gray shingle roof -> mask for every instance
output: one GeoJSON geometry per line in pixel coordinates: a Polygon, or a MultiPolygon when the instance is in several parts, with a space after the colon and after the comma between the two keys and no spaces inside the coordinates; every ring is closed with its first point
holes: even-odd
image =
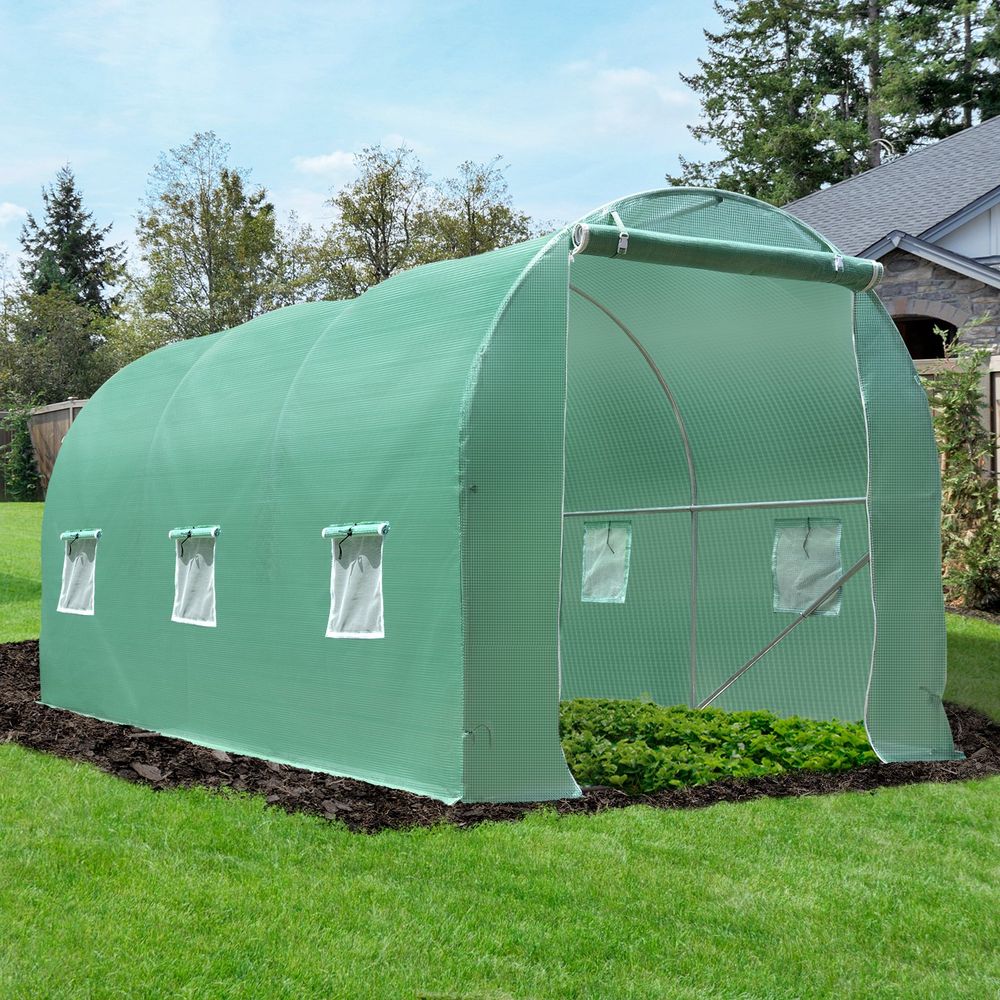
{"type": "Polygon", "coordinates": [[[894,229],[918,236],[1000,185],[1000,115],[987,121],[852,178],[787,204],[783,208],[817,230],[845,253],[858,254],[894,229]]]}

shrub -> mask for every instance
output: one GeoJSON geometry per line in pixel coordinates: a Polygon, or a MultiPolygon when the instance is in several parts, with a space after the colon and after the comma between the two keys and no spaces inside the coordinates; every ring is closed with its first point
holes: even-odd
{"type": "Polygon", "coordinates": [[[40,499],[41,491],[34,450],[29,433],[30,407],[14,406],[8,412],[2,423],[12,436],[9,445],[0,452],[0,462],[7,499],[13,501],[34,501],[40,499]]]}
{"type": "Polygon", "coordinates": [[[942,457],[942,545],[944,586],[950,600],[970,608],[989,611],[1000,611],[1000,501],[991,468],[995,439],[983,424],[982,413],[986,406],[981,385],[984,365],[991,352],[990,348],[973,346],[956,339],[945,346],[945,355],[953,364],[929,380],[928,391],[933,409],[935,431],[942,457]]]}
{"type": "Polygon", "coordinates": [[[794,770],[838,771],[877,761],[861,723],[782,718],[765,711],[725,712],[715,709],[696,710],[681,706],[664,707],[647,701],[627,700],[577,699],[560,705],[560,728],[562,743],[569,768],[580,783],[613,786],[633,795],[674,787],[703,784],[725,777],[750,777],[794,770]]]}

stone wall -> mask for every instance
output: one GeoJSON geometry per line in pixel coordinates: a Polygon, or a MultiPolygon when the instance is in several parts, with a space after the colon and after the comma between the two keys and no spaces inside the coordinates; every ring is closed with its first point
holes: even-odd
{"type": "Polygon", "coordinates": [[[881,258],[886,273],[876,291],[892,316],[913,315],[929,316],[960,327],[974,317],[989,314],[989,319],[970,333],[967,338],[970,342],[982,345],[992,345],[996,354],[1000,349],[1000,290],[898,249],[881,258]]]}

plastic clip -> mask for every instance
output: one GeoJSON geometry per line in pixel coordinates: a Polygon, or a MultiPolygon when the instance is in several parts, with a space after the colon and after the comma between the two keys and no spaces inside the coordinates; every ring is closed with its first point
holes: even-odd
{"type": "Polygon", "coordinates": [[[629,242],[629,235],[619,214],[615,210],[611,214],[613,220],[619,231],[619,238],[616,255],[621,257],[627,253],[629,242]]]}

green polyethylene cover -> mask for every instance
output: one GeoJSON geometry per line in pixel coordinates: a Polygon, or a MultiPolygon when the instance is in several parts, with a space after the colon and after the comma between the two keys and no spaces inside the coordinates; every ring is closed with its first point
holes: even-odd
{"type": "MultiPolygon", "coordinates": [[[[572,229],[490,253],[405,271],[351,301],[307,303],[275,311],[241,327],[162,348],[120,371],[93,396],[67,434],[49,487],[43,533],[42,698],[45,703],[234,751],[410,790],[448,801],[551,799],[579,794],[558,743],[558,699],[590,694],[696,704],[757,656],[715,704],[826,718],[863,719],[883,759],[941,759],[955,754],[941,704],[945,659],[937,526],[938,470],[925,399],[894,327],[872,292],[854,292],[864,272],[803,224],[771,206],[729,193],[673,189],[618,200],[580,220],[594,231],[641,233],[625,258],[573,252],[572,229]],[[844,569],[872,557],[840,590],[836,614],[811,615],[768,649],[796,612],[775,607],[775,524],[811,518],[831,528],[844,569]],[[330,635],[332,553],[320,538],[392,524],[375,580],[358,590],[383,628],[366,641],[330,635]],[[197,530],[226,529],[214,567],[215,627],[172,622],[176,553],[162,537],[197,530]],[[102,524],[94,615],[58,613],[66,525],[102,524]],[[604,522],[629,548],[585,563],[586,526],[604,522]],[[723,257],[668,260],[660,250],[677,245],[727,244],[723,257]],[[208,433],[212,448],[191,448],[208,433]]],[[[796,581],[828,571],[798,566],[796,581]]]]}

